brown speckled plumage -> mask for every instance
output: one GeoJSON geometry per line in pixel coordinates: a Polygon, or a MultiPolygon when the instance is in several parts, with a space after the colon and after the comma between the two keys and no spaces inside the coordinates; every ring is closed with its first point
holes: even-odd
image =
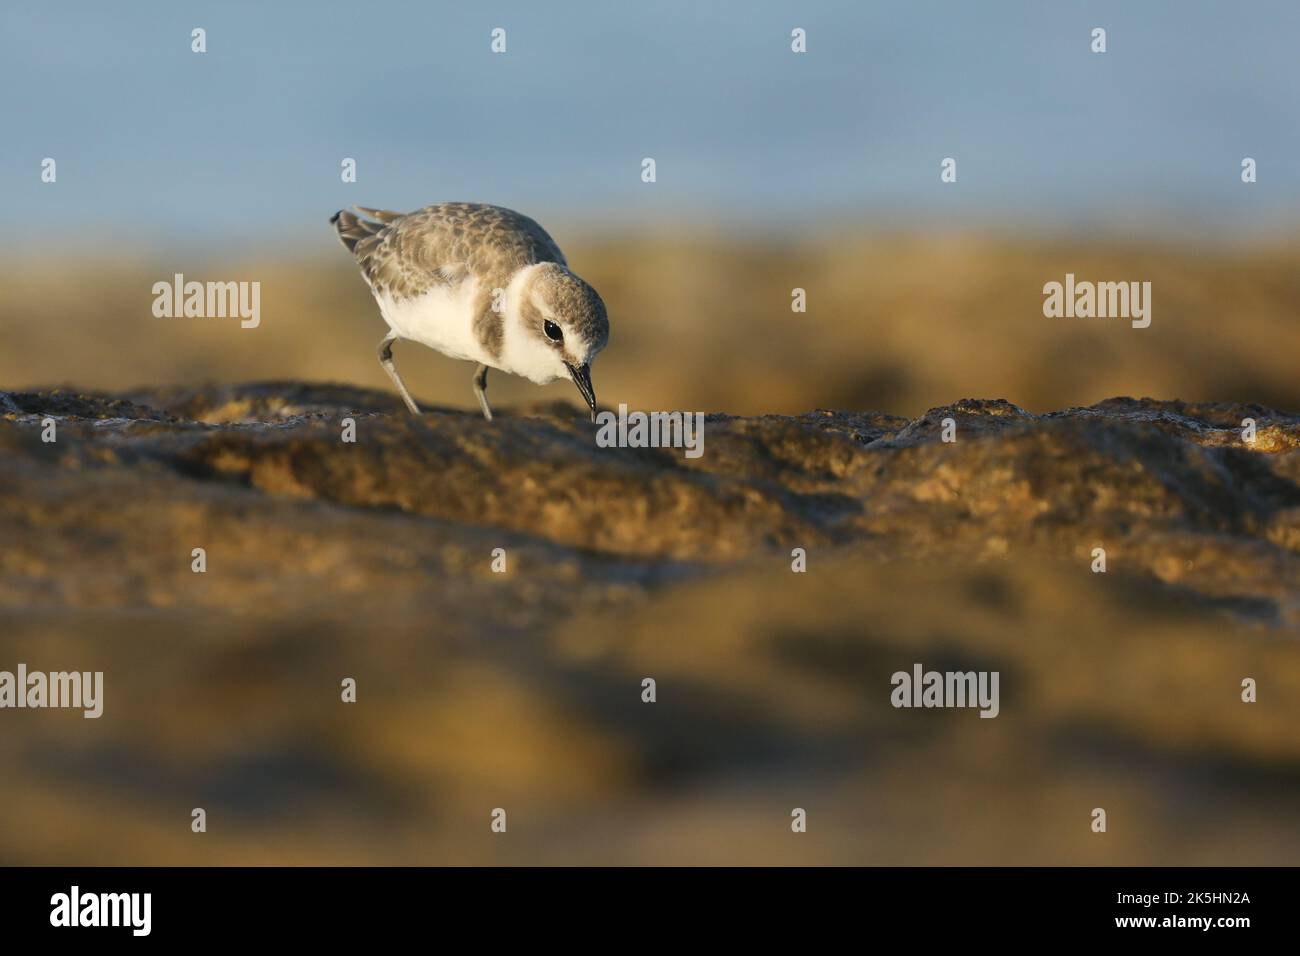
{"type": "Polygon", "coordinates": [[[373,291],[400,299],[416,297],[438,283],[453,283],[468,271],[490,287],[504,287],[517,269],[539,262],[567,263],[562,252],[542,227],[532,219],[509,209],[485,204],[452,202],[435,204],[408,214],[356,207],[369,220],[342,210],[331,219],[343,243],[353,254],[373,291]]]}
{"type": "Polygon", "coordinates": [[[331,218],[341,241],[355,257],[370,288],[377,296],[386,295],[396,300],[415,298],[438,284],[454,285],[470,274],[482,283],[473,323],[476,337],[493,357],[500,354],[503,338],[502,316],[492,308],[492,289],[506,287],[515,271],[526,266],[547,261],[567,266],[562,250],[535,220],[507,208],[478,203],[448,202],[431,205],[407,214],[356,206],[362,217],[342,209],[331,218]]]}

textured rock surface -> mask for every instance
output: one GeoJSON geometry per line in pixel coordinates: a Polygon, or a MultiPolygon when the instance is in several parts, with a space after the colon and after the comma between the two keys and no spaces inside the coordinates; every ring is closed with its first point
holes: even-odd
{"type": "Polygon", "coordinates": [[[910,420],[882,414],[820,411],[794,417],[708,417],[704,457],[688,461],[679,451],[596,448],[592,426],[567,405],[508,410],[489,426],[475,414],[438,410],[413,420],[390,395],[345,387],[276,383],[102,396],[58,391],[0,397],[0,666],[106,671],[105,717],[45,712],[0,712],[0,767],[18,826],[0,826],[0,860],[11,862],[468,862],[1293,863],[1300,858],[1300,438],[1300,417],[1266,408],[1124,399],[1038,416],[1001,401],[963,401],[910,420]],[[918,661],[931,668],[1001,670],[1003,715],[990,722],[969,711],[900,711],[889,706],[889,675],[918,661]],[[188,827],[191,807],[207,808],[212,831],[196,842],[188,827]],[[787,825],[792,806],[809,809],[810,833],[794,838],[787,825]],[[488,833],[489,811],[509,809],[510,840],[488,833]],[[1089,813],[1107,806],[1112,832],[1090,834],[1089,813]],[[1260,703],[1240,703],[1241,678],[1260,681],[1260,703]],[[358,679],[358,704],[338,702],[342,677],[358,679]],[[658,703],[641,703],[642,678],[658,680],[658,703]],[[808,550],[808,573],[790,573],[794,547],[808,550]],[[1106,548],[1108,573],[1091,574],[1093,548],[1106,548]],[[207,549],[207,573],[190,571],[193,547],[207,549]],[[506,549],[508,572],[491,573],[492,549],[506,549]],[[357,442],[340,441],[342,418],[355,418],[357,442]],[[1246,417],[1259,423],[1254,444],[1240,440],[1246,417]],[[56,421],[57,442],[40,440],[44,417],[56,421]],[[940,441],[943,419],[956,420],[956,442],[940,441]]]}

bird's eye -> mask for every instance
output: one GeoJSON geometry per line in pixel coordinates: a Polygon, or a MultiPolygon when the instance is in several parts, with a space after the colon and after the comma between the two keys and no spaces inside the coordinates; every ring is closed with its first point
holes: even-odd
{"type": "Polygon", "coordinates": [[[549,320],[544,320],[544,330],[547,337],[554,341],[558,342],[562,340],[563,334],[559,326],[555,323],[549,320]]]}

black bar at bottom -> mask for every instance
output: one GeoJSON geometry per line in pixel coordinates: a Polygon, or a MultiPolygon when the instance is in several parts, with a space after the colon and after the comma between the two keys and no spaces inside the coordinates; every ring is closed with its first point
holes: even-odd
{"type": "Polygon", "coordinates": [[[298,943],[399,940],[428,930],[469,929],[492,936],[559,932],[574,942],[589,932],[624,924],[633,936],[695,925],[742,936],[842,927],[856,933],[921,932],[927,941],[955,938],[985,941],[1041,939],[1041,934],[1180,941],[1198,937],[1224,943],[1287,931],[1297,874],[1296,869],[1123,868],[1061,869],[963,868],[925,869],[511,869],[123,868],[0,868],[0,921],[6,941],[34,938],[96,944],[113,938],[228,943],[284,938],[298,943]]]}

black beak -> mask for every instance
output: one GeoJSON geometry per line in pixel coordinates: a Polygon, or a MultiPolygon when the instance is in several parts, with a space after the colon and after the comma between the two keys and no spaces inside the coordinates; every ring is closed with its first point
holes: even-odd
{"type": "Polygon", "coordinates": [[[590,369],[589,365],[576,366],[568,363],[564,363],[571,377],[590,409],[591,420],[594,424],[596,417],[596,399],[590,375],[590,369]]]}

